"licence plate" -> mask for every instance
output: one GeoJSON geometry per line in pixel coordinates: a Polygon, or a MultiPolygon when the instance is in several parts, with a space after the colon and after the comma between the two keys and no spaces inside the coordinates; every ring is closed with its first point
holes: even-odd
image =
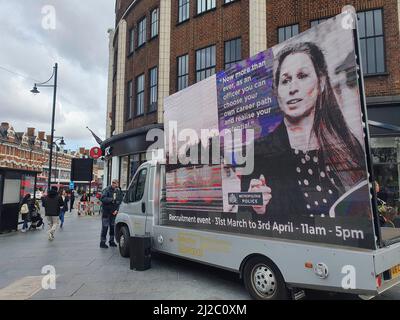
{"type": "Polygon", "coordinates": [[[393,267],[391,270],[392,279],[396,278],[400,276],[400,265],[396,265],[398,266],[393,267]]]}

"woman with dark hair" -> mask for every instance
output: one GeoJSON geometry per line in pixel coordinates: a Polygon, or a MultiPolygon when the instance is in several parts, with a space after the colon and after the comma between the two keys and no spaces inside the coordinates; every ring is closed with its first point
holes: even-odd
{"type": "Polygon", "coordinates": [[[284,117],[282,122],[273,133],[256,141],[254,149],[255,159],[253,175],[242,177],[242,191],[247,192],[263,193],[264,205],[252,207],[256,214],[286,215],[329,216],[332,205],[345,193],[366,179],[365,160],[363,148],[347,125],[333,91],[324,55],[318,46],[310,42],[306,42],[287,46],[277,55],[274,79],[274,88],[280,108],[284,117]]]}

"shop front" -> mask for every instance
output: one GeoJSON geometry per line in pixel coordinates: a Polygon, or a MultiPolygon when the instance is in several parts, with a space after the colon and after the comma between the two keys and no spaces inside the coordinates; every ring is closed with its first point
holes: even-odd
{"type": "Polygon", "coordinates": [[[154,124],[144,127],[125,132],[119,135],[114,136],[107,140],[101,145],[105,159],[104,184],[104,188],[109,185],[113,179],[118,179],[120,182],[120,187],[124,192],[128,188],[129,182],[139,167],[143,162],[148,161],[147,153],[155,141],[146,141],[146,137],[149,131],[154,130],[163,130],[163,124],[154,124]]]}
{"type": "Polygon", "coordinates": [[[17,170],[6,168],[0,168],[0,233],[5,232],[18,230],[19,208],[20,202],[24,196],[28,194],[33,195],[35,194],[37,177],[38,172],[30,171],[17,170]]]}
{"type": "Polygon", "coordinates": [[[400,196],[399,192],[400,178],[400,104],[394,104],[390,105],[378,105],[368,107],[368,115],[370,123],[371,147],[373,161],[374,177],[380,187],[378,194],[378,198],[383,201],[389,206],[394,207],[398,214],[400,211],[400,196]]]}

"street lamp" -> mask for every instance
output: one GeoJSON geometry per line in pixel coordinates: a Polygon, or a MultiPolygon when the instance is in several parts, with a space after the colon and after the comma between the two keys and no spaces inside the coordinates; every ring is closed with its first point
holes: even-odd
{"type": "Polygon", "coordinates": [[[53,87],[53,106],[52,113],[51,134],[50,148],[49,163],[49,172],[48,187],[48,191],[50,191],[51,185],[52,160],[53,155],[54,133],[55,112],[56,106],[57,81],[58,69],[58,63],[55,63],[55,65],[53,68],[53,73],[49,80],[45,82],[41,83],[35,83],[33,89],[30,91],[34,94],[37,94],[41,92],[38,89],[38,87],[53,87]],[[52,79],[54,79],[54,84],[52,85],[46,84],[49,83],[52,79]]]}

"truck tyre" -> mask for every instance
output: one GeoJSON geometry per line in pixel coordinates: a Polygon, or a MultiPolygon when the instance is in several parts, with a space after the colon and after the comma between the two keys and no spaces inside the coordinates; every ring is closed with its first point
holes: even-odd
{"type": "Polygon", "coordinates": [[[122,257],[128,258],[130,256],[129,243],[130,236],[129,229],[128,230],[127,226],[122,226],[120,229],[118,237],[119,250],[122,257]]]}
{"type": "Polygon", "coordinates": [[[256,300],[287,300],[289,297],[288,289],[282,275],[279,270],[272,261],[264,257],[254,257],[247,262],[244,268],[244,284],[251,297],[256,300]]]}

